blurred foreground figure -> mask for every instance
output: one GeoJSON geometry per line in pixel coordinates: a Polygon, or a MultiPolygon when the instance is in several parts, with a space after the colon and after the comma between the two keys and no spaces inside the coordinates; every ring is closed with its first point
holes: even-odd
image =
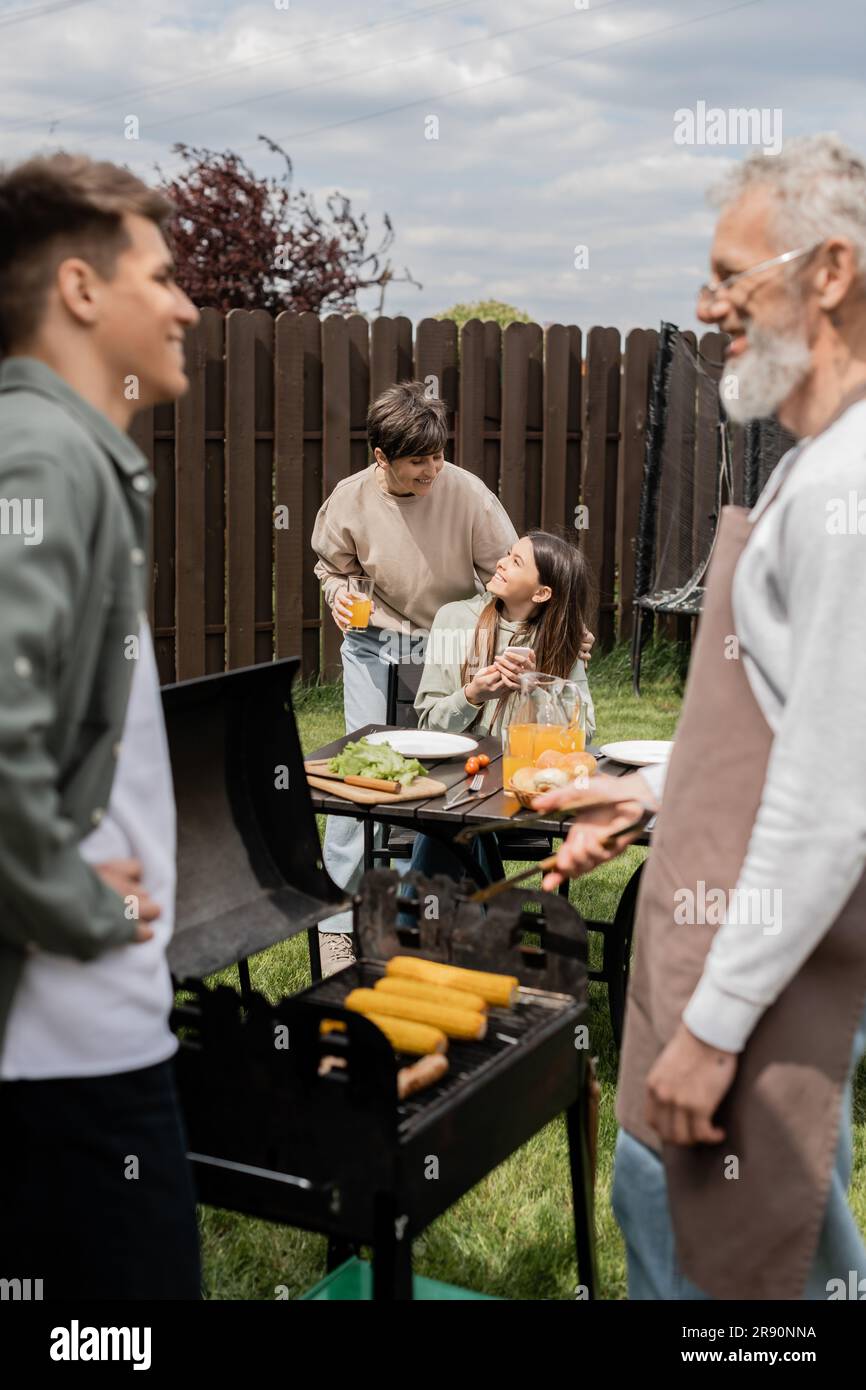
{"type": "Polygon", "coordinates": [[[164,951],[173,927],[175,880],[175,808],[156,664],[145,610],[149,580],[152,473],[126,432],[135,411],[179,396],[185,389],[183,335],[198,313],[175,284],[163,231],[171,205],[123,168],[59,153],[0,173],[0,677],[0,1192],[0,1278],[41,1278],[45,1298],[198,1298],[200,1287],[195,1211],[171,1069],[176,1043],[167,1023],[173,993],[164,951]]]}

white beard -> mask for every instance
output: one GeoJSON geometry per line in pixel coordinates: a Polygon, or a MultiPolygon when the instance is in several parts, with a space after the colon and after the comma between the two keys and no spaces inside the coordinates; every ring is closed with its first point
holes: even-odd
{"type": "Polygon", "coordinates": [[[720,395],[727,414],[734,423],[741,424],[772,415],[805,379],[811,368],[811,357],[807,341],[800,332],[771,330],[751,325],[746,331],[748,350],[725,367],[720,384],[720,395]]]}

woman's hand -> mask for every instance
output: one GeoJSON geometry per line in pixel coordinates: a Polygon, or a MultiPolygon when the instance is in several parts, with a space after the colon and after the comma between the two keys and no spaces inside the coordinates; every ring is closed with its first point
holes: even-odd
{"type": "Polygon", "coordinates": [[[591,660],[592,651],[596,638],[588,629],[584,628],[578,655],[579,660],[586,664],[591,660]]]}
{"type": "Polygon", "coordinates": [[[602,773],[592,777],[586,786],[578,788],[573,784],[541,795],[533,800],[533,810],[547,811],[576,807],[587,802],[586,812],[578,815],[558,852],[555,869],[543,877],[542,888],[553,892],[566,877],[579,877],[620,854],[642,831],[634,831],[617,839],[611,849],[604,844],[606,837],[635,821],[647,805],[657,810],[657,802],[645,780],[638,772],[617,778],[602,773]]]}
{"type": "Polygon", "coordinates": [[[517,689],[517,682],[505,676],[498,666],[494,664],[479,670],[473,678],[464,686],[464,694],[470,703],[478,705],[489,700],[498,699],[509,689],[517,689]]]}
{"type": "Polygon", "coordinates": [[[352,620],[353,614],[353,606],[348,589],[345,585],[336,592],[331,608],[331,613],[334,621],[340,630],[345,632],[352,620]]]}
{"type": "Polygon", "coordinates": [[[535,670],[536,666],[535,652],[531,649],[507,648],[495,658],[494,665],[502,672],[503,676],[516,681],[522,673],[535,670]]]}

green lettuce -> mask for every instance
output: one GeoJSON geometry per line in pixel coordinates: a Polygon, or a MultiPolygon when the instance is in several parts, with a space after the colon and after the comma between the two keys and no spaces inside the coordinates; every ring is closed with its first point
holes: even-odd
{"type": "Polygon", "coordinates": [[[425,775],[427,770],[416,758],[408,759],[386,744],[372,744],[364,737],[357,741],[347,744],[341,753],[329,760],[329,770],[341,776],[364,776],[399,782],[403,786],[409,786],[417,777],[425,775]]]}

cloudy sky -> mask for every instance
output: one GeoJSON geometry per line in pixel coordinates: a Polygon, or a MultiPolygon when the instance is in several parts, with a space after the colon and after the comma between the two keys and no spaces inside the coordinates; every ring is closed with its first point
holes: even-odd
{"type": "Polygon", "coordinates": [[[280,168],[256,140],[262,132],[285,147],[293,159],[297,183],[323,197],[334,188],[349,194],[377,230],[386,209],[395,224],[394,264],[408,266],[424,287],[390,286],[385,311],[419,318],[465,300],[504,298],[543,322],[655,326],[662,317],[692,327],[694,290],[704,277],[712,221],[704,190],[745,148],[728,125],[728,144],[677,143],[683,111],[765,109],[765,138],[780,125],[783,138],[830,128],[866,152],[863,0],[465,0],[148,0],[119,8],[115,0],[0,0],[0,124],[4,162],[61,146],[126,163],[145,177],[177,167],[174,142],[236,150],[264,175],[280,168]]]}

